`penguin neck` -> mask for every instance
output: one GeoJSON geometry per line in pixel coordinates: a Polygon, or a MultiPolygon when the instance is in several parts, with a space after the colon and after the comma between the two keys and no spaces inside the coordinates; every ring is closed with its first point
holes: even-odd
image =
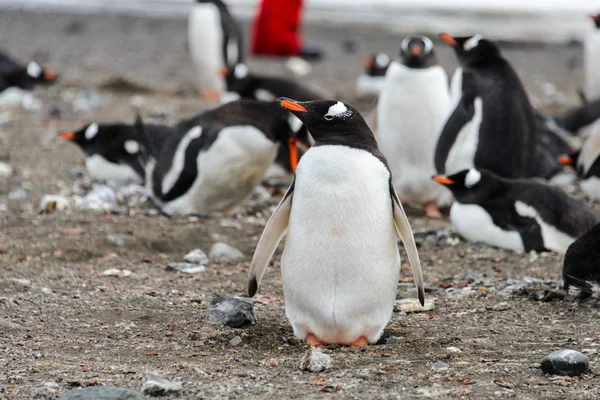
{"type": "Polygon", "coordinates": [[[435,57],[431,56],[425,57],[409,57],[411,56],[403,58],[403,65],[411,69],[425,69],[430,67],[436,64],[435,57]]]}

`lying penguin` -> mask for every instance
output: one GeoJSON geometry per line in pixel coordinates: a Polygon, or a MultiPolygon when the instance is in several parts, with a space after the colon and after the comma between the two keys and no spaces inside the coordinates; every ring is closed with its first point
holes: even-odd
{"type": "Polygon", "coordinates": [[[600,99],[595,99],[580,106],[570,109],[562,115],[554,117],[556,124],[567,131],[576,134],[581,137],[585,138],[595,131],[600,129],[600,99]]]}
{"type": "Polygon", "coordinates": [[[361,115],[353,108],[341,102],[328,100],[298,102],[288,99],[280,99],[282,106],[291,111],[305,124],[316,141],[299,162],[294,181],[268,222],[259,241],[250,266],[248,291],[251,297],[255,294],[269,262],[280,240],[287,234],[281,265],[286,312],[297,338],[311,345],[338,344],[361,346],[377,342],[392,315],[401,260],[395,234],[399,234],[406,248],[420,302],[424,303],[423,278],[418,254],[410,225],[393,187],[391,174],[385,158],[379,150],[375,139],[361,115]]]}
{"type": "Polygon", "coordinates": [[[600,224],[597,224],[569,246],[565,256],[563,270],[564,290],[570,292],[571,289],[582,297],[588,297],[594,293],[593,288],[600,286],[600,245],[600,224]]]}
{"type": "MultiPolygon", "coordinates": [[[[105,124],[91,123],[74,132],[68,131],[59,132],[60,137],[76,144],[83,150],[86,156],[85,164],[89,175],[95,180],[104,181],[114,181],[120,183],[143,183],[145,178],[144,169],[139,161],[140,144],[134,127],[130,124],[105,124]]],[[[146,130],[149,140],[153,142],[156,149],[160,149],[165,141],[175,130],[167,126],[148,124],[146,130]]]]}
{"type": "Polygon", "coordinates": [[[145,127],[140,121],[136,124],[147,179],[146,184],[155,202],[166,215],[174,216],[197,214],[205,214],[216,211],[227,212],[247,198],[262,179],[276,157],[279,145],[288,142],[291,132],[288,122],[289,114],[275,103],[245,100],[229,103],[209,112],[213,114],[209,123],[206,118],[196,124],[194,119],[180,124],[175,134],[170,136],[159,151],[149,142],[145,127]]]}
{"type": "Polygon", "coordinates": [[[547,185],[531,180],[504,179],[484,170],[478,170],[473,168],[448,176],[436,175],[433,179],[451,190],[457,200],[450,209],[450,217],[453,225],[459,233],[469,241],[480,242],[517,252],[542,251],[565,252],[570,244],[593,226],[600,221],[600,214],[583,203],[572,198],[559,188],[547,185]]]}
{"type": "Polygon", "coordinates": [[[34,88],[38,85],[48,85],[53,83],[57,80],[57,75],[55,71],[51,69],[44,69],[37,63],[33,61],[29,62],[26,66],[21,65],[12,59],[7,54],[0,53],[0,106],[4,106],[8,107],[13,106],[22,105],[24,101],[31,97],[34,88]]]}
{"type": "Polygon", "coordinates": [[[364,72],[357,78],[356,87],[356,93],[359,97],[363,96],[378,95],[385,86],[385,76],[391,61],[390,57],[384,53],[376,53],[367,57],[363,60],[364,72]]]}
{"type": "Polygon", "coordinates": [[[580,179],[580,187],[591,199],[596,201],[600,200],[600,128],[587,138],[580,150],[558,157],[558,162],[563,165],[569,165],[575,168],[580,179]]]}

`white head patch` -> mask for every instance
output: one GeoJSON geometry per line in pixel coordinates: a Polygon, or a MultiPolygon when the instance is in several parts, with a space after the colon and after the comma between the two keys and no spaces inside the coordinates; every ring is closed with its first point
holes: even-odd
{"type": "Polygon", "coordinates": [[[36,62],[32,61],[28,64],[27,69],[27,73],[30,77],[35,78],[39,78],[42,72],[42,68],[36,62]]]}
{"type": "Polygon", "coordinates": [[[470,38],[464,43],[463,48],[465,51],[469,51],[476,47],[481,39],[484,37],[480,34],[476,34],[470,38]]]}
{"type": "Polygon", "coordinates": [[[424,36],[420,37],[423,41],[425,46],[424,47],[424,52],[425,54],[429,54],[433,49],[433,43],[428,37],[424,36]]]}
{"type": "Polygon", "coordinates": [[[390,63],[390,59],[388,55],[384,53],[378,53],[375,58],[375,65],[378,67],[382,68],[386,66],[390,63]]]}
{"type": "Polygon", "coordinates": [[[234,69],[233,73],[234,77],[238,79],[242,79],[248,76],[248,67],[244,64],[237,64],[234,69]]]}
{"type": "Polygon", "coordinates": [[[128,153],[133,155],[138,153],[140,149],[140,146],[138,142],[134,140],[126,140],[124,143],[124,148],[127,152],[128,153]]]}
{"type": "Polygon", "coordinates": [[[351,112],[346,106],[344,103],[338,101],[337,103],[330,107],[326,115],[324,116],[329,117],[340,117],[351,114],[351,112]]]}
{"type": "Polygon", "coordinates": [[[85,131],[85,138],[88,140],[90,140],[94,138],[98,132],[99,130],[98,124],[96,123],[92,123],[85,131]]]}
{"type": "Polygon", "coordinates": [[[481,173],[477,170],[473,168],[471,168],[468,172],[465,178],[464,184],[466,188],[470,188],[477,184],[480,181],[481,177],[481,173]]]}

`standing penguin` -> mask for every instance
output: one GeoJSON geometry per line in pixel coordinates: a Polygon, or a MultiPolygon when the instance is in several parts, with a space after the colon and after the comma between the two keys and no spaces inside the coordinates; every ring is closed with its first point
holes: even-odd
{"type": "MultiPolygon", "coordinates": [[[[90,176],[95,180],[106,181],[143,183],[145,176],[144,168],[139,161],[140,144],[134,127],[130,124],[103,124],[91,123],[74,132],[68,131],[61,131],[59,136],[78,145],[84,152],[86,156],[85,165],[90,176]]],[[[160,149],[168,137],[175,131],[167,126],[148,124],[146,128],[148,140],[152,142],[154,148],[160,149]]]]}
{"type": "Polygon", "coordinates": [[[421,267],[411,228],[392,184],[390,171],[373,135],[361,115],[353,108],[341,102],[326,100],[303,102],[280,98],[281,105],[299,117],[314,137],[315,143],[300,161],[292,184],[268,222],[256,248],[249,270],[249,296],[255,294],[268,264],[279,242],[287,231],[287,237],[281,263],[286,312],[296,336],[311,345],[338,344],[361,346],[377,342],[392,314],[400,268],[399,251],[396,236],[398,232],[406,248],[420,302],[425,303],[421,267]]]}
{"type": "Polygon", "coordinates": [[[388,68],[391,62],[390,57],[384,53],[375,53],[363,59],[364,72],[358,78],[356,84],[356,92],[358,96],[378,95],[384,87],[385,77],[388,68]]]}
{"type": "Polygon", "coordinates": [[[583,203],[572,198],[559,188],[543,184],[532,180],[504,179],[490,172],[472,168],[449,176],[438,175],[433,177],[435,181],[449,188],[457,199],[450,210],[450,217],[453,225],[459,233],[469,241],[486,243],[490,245],[518,252],[539,251],[548,251],[565,252],[569,245],[594,225],[600,221],[600,214],[583,203]]]}
{"type": "Polygon", "coordinates": [[[439,36],[447,43],[453,46],[461,64],[461,75],[454,78],[461,83],[461,97],[445,125],[439,138],[435,152],[435,165],[438,173],[450,174],[473,167],[489,170],[501,176],[512,178],[533,176],[536,159],[537,134],[534,117],[534,113],[522,84],[512,67],[501,55],[499,47],[493,42],[478,35],[467,37],[453,37],[445,33],[439,36]]]}
{"type": "Polygon", "coordinates": [[[10,106],[21,105],[32,93],[34,88],[38,85],[46,85],[54,83],[57,79],[57,75],[55,71],[51,69],[45,69],[33,60],[25,66],[18,63],[5,54],[0,53],[0,106],[10,106]]]}
{"type": "Polygon", "coordinates": [[[189,51],[196,68],[199,80],[200,89],[204,97],[217,100],[225,87],[223,80],[219,75],[219,71],[223,68],[232,68],[237,64],[244,61],[244,50],[242,32],[237,23],[222,0],[197,0],[189,14],[188,29],[188,35],[189,51]]]}
{"type": "Polygon", "coordinates": [[[569,246],[565,256],[563,269],[564,291],[570,292],[571,287],[575,292],[579,291],[579,296],[585,298],[593,294],[593,287],[598,288],[600,284],[600,245],[600,224],[597,224],[569,246]]]}
{"type": "Polygon", "coordinates": [[[580,186],[583,190],[592,200],[600,201],[600,129],[598,129],[587,138],[580,150],[558,157],[558,162],[563,165],[569,165],[575,168],[580,179],[580,186]]]}
{"type": "Polygon", "coordinates": [[[600,14],[588,15],[594,21],[594,29],[585,37],[584,44],[584,61],[585,93],[587,99],[593,100],[600,99],[600,18],[600,14]]]}
{"type": "Polygon", "coordinates": [[[438,207],[448,205],[452,200],[451,192],[431,181],[430,177],[436,172],[433,157],[436,144],[441,130],[449,112],[450,100],[448,89],[448,78],[443,68],[436,64],[433,43],[425,36],[405,37],[401,44],[400,55],[404,64],[392,62],[387,72],[384,87],[379,97],[377,110],[378,132],[378,143],[388,161],[393,178],[393,184],[402,202],[406,202],[425,207],[426,215],[433,217],[442,217],[438,207]]]}

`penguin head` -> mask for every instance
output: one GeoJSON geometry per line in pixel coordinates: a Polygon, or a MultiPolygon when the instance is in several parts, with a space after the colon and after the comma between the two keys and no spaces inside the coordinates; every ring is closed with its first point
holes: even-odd
{"type": "Polygon", "coordinates": [[[488,171],[472,168],[467,170],[463,170],[455,174],[447,176],[441,175],[432,176],[433,180],[445,186],[452,191],[453,195],[459,203],[479,203],[493,196],[502,185],[500,179],[488,171]]]}
{"type": "Polygon", "coordinates": [[[408,36],[402,41],[400,51],[400,56],[402,59],[405,66],[412,68],[426,68],[435,64],[436,60],[435,61],[434,47],[432,42],[427,36],[408,36]]]}
{"type": "Polygon", "coordinates": [[[387,54],[383,53],[375,53],[369,56],[368,56],[363,59],[363,65],[365,69],[365,74],[368,76],[384,76],[390,64],[391,60],[387,54]]]}
{"type": "Polygon", "coordinates": [[[461,64],[469,64],[488,61],[501,58],[500,50],[497,44],[479,34],[471,36],[458,37],[454,37],[446,33],[441,33],[439,36],[442,40],[453,47],[461,64]]]}
{"type": "Polygon", "coordinates": [[[600,29],[600,14],[588,14],[589,18],[593,20],[596,28],[600,29]]]}
{"type": "Polygon", "coordinates": [[[300,102],[287,98],[282,97],[278,99],[280,105],[288,110],[300,119],[316,142],[337,143],[342,144],[354,141],[366,145],[370,145],[375,141],[374,137],[360,113],[352,107],[342,102],[334,100],[320,100],[300,102]]]}
{"type": "Polygon", "coordinates": [[[220,73],[225,79],[228,91],[231,92],[238,93],[242,92],[250,80],[251,76],[248,67],[242,63],[238,63],[231,69],[223,68],[220,73]]]}
{"type": "Polygon", "coordinates": [[[71,141],[77,144],[84,149],[93,143],[99,141],[99,138],[108,136],[106,131],[107,131],[106,127],[101,126],[94,122],[85,126],[79,130],[74,132],[70,131],[61,131],[59,134],[60,137],[66,140],[71,141]]]}
{"type": "Polygon", "coordinates": [[[50,84],[56,81],[57,75],[55,71],[51,69],[43,69],[39,64],[32,60],[26,67],[19,68],[12,72],[8,78],[9,83],[14,86],[27,90],[32,90],[37,84],[50,84]]]}

